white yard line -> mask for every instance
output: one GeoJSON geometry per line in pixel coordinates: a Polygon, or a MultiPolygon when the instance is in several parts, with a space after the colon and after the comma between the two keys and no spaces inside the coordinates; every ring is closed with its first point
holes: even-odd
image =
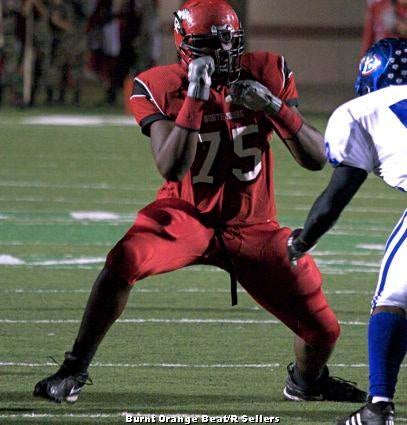
{"type": "MultiPolygon", "coordinates": [[[[40,188],[82,189],[117,191],[125,191],[144,192],[157,189],[155,185],[150,188],[125,185],[118,186],[107,183],[91,183],[85,184],[69,183],[65,184],[59,183],[53,183],[46,181],[26,181],[4,180],[0,182],[0,187],[40,188]]],[[[283,191],[277,191],[276,195],[280,197],[290,197],[313,198],[317,195],[316,194],[312,194],[307,190],[302,191],[294,190],[285,190],[283,191]]],[[[360,199],[376,199],[400,201],[401,197],[382,194],[376,194],[372,195],[368,194],[359,194],[356,196],[360,199]]],[[[365,210],[364,207],[357,207],[359,211],[365,210]]],[[[117,157],[117,159],[124,159],[121,157],[117,157]]]]}
{"type": "Polygon", "coordinates": [[[338,258],[338,256],[340,260],[347,260],[342,257],[344,256],[348,257],[348,256],[352,257],[357,256],[372,256],[376,255],[378,257],[376,258],[381,258],[381,253],[376,252],[376,250],[372,250],[368,249],[364,250],[359,249],[359,250],[352,251],[344,249],[345,250],[328,251],[324,251],[316,250],[312,252],[312,256],[315,257],[333,257],[338,258]]]}
{"type": "Polygon", "coordinates": [[[44,188],[48,189],[50,188],[65,189],[94,190],[121,191],[125,191],[144,192],[156,189],[155,187],[151,189],[146,187],[128,186],[114,186],[110,184],[104,183],[94,183],[80,184],[72,183],[66,184],[37,181],[0,181],[0,187],[8,187],[31,188],[44,188]]]}
{"type": "MultiPolygon", "coordinates": [[[[0,196],[0,202],[22,203],[24,202],[37,204],[38,203],[42,204],[45,203],[50,204],[54,203],[61,204],[74,204],[83,203],[83,199],[80,197],[75,198],[57,197],[56,198],[49,196],[50,197],[30,196],[9,196],[11,197],[4,196],[0,196]]],[[[113,200],[103,200],[99,199],[95,200],[87,199],[86,202],[88,204],[105,205],[147,205],[151,200],[130,199],[126,198],[116,198],[113,200]]]]}
{"type": "Polygon", "coordinates": [[[68,258],[57,260],[48,260],[26,261],[9,255],[5,255],[1,254],[0,257],[0,265],[19,266],[52,266],[59,265],[57,266],[76,265],[101,264],[105,263],[105,257],[86,257],[72,258],[68,258]]]}
{"type": "MultiPolygon", "coordinates": [[[[26,265],[37,266],[60,265],[75,265],[100,263],[105,261],[105,257],[83,257],[73,258],[51,259],[38,260],[24,261],[23,259],[5,254],[0,254],[0,264],[7,265],[26,265]]],[[[358,266],[370,268],[380,268],[380,262],[357,261],[337,258],[331,260],[325,259],[318,259],[317,261],[319,266],[333,265],[338,266],[358,266]]],[[[214,272],[223,272],[223,270],[213,266],[198,265],[194,266],[187,266],[179,270],[214,272]]],[[[347,269],[345,268],[341,267],[341,269],[347,269]]]]}
{"type": "Polygon", "coordinates": [[[81,221],[85,220],[94,221],[116,221],[122,218],[121,215],[116,213],[103,211],[74,211],[70,213],[70,217],[76,221],[81,221]]]}
{"type": "Polygon", "coordinates": [[[7,224],[9,223],[21,225],[52,225],[67,224],[72,225],[78,223],[99,222],[103,222],[108,224],[112,222],[115,224],[118,223],[130,223],[134,221],[136,214],[132,213],[125,214],[108,211],[96,210],[91,211],[72,211],[66,214],[33,214],[35,215],[17,213],[15,214],[10,214],[3,218],[7,220],[7,224]]]}
{"type": "Polygon", "coordinates": [[[110,414],[98,413],[91,413],[75,414],[71,413],[61,414],[56,414],[46,413],[46,414],[31,412],[33,413],[9,414],[0,414],[0,419],[32,419],[36,420],[41,419],[99,419],[107,419],[123,417],[125,416],[125,413],[110,414]]]}
{"type": "MultiPolygon", "coordinates": [[[[357,213],[366,214],[371,213],[387,215],[390,214],[395,214],[395,212],[394,208],[390,208],[382,207],[381,208],[368,206],[362,207],[351,206],[346,208],[347,213],[357,213]]],[[[310,208],[308,205],[295,205],[289,207],[289,210],[303,211],[307,211],[308,212],[310,208]]],[[[280,206],[280,210],[284,210],[284,207],[280,206]]]]}
{"type": "MultiPolygon", "coordinates": [[[[233,319],[191,319],[187,318],[175,319],[151,318],[147,319],[137,318],[131,318],[127,319],[120,319],[116,321],[116,323],[129,324],[191,324],[236,324],[240,325],[244,324],[273,325],[279,325],[282,323],[277,320],[233,319]]],[[[7,319],[0,319],[0,323],[5,324],[67,324],[80,323],[80,319],[7,319]]],[[[340,324],[354,326],[366,326],[367,322],[357,321],[339,321],[340,324]]]]}
{"type": "MultiPolygon", "coordinates": [[[[237,364],[195,364],[173,363],[113,363],[95,362],[90,365],[91,367],[104,368],[179,368],[183,369],[188,368],[195,369],[193,368],[202,369],[230,369],[228,368],[247,369],[280,368],[286,366],[285,364],[277,363],[259,363],[237,364]]],[[[14,367],[37,368],[43,367],[56,366],[54,362],[35,363],[25,362],[0,362],[0,367],[14,367]]],[[[362,363],[349,364],[340,363],[336,364],[328,364],[329,367],[342,368],[368,368],[368,364],[362,363]]],[[[407,364],[402,364],[401,367],[406,368],[407,364]]]]}
{"type": "Polygon", "coordinates": [[[339,268],[341,269],[330,268],[322,266],[321,268],[320,266],[320,271],[324,274],[329,276],[332,275],[348,275],[354,273],[375,274],[377,274],[379,268],[368,269],[364,268],[339,268]]]}
{"type": "Polygon", "coordinates": [[[376,262],[372,262],[356,260],[351,260],[340,258],[330,259],[332,260],[322,259],[318,259],[317,261],[318,265],[347,265],[356,266],[371,267],[376,268],[380,267],[380,261],[376,262]]]}
{"type": "Polygon", "coordinates": [[[24,241],[14,240],[12,241],[0,241],[0,246],[41,246],[50,247],[59,246],[92,247],[96,246],[105,247],[112,247],[114,243],[110,242],[59,242],[37,241],[24,241]]]}
{"type": "MultiPolygon", "coordinates": [[[[372,200],[381,199],[394,200],[402,202],[402,195],[395,192],[392,193],[391,191],[383,193],[378,193],[376,189],[371,190],[367,190],[366,188],[357,194],[356,198],[372,200]]],[[[315,183],[311,180],[304,179],[302,175],[295,173],[291,173],[290,176],[292,178],[284,180],[286,185],[291,186],[295,186],[297,191],[301,191],[302,188],[313,189],[315,188],[315,183]]],[[[324,187],[323,185],[317,193],[320,193],[324,187]]],[[[310,192],[307,189],[306,192],[310,192]]],[[[317,194],[314,195],[317,196],[317,194]]]]}
{"type": "MultiPolygon", "coordinates": [[[[96,246],[111,247],[114,245],[114,241],[110,242],[83,242],[77,241],[73,242],[65,241],[58,242],[42,241],[27,241],[17,240],[1,241],[0,239],[0,246],[53,246],[80,246],[91,247],[96,246]]],[[[381,259],[382,254],[380,246],[384,249],[384,245],[377,245],[377,248],[362,247],[358,250],[352,251],[347,250],[335,251],[320,251],[316,250],[312,252],[313,257],[333,257],[341,259],[339,260],[344,260],[343,256],[350,257],[359,256],[363,257],[376,255],[378,259],[381,259]]],[[[134,217],[127,216],[129,217],[121,216],[122,223],[131,221],[135,218],[135,214],[134,217]]],[[[44,220],[44,224],[48,224],[49,220],[44,220]]],[[[84,220],[83,222],[88,222],[88,220],[84,220]]],[[[90,221],[99,221],[97,220],[89,220],[90,221]]]]}
{"type": "MultiPolygon", "coordinates": [[[[41,267],[55,270],[71,268],[79,269],[96,270],[105,262],[105,257],[92,257],[72,258],[56,260],[47,260],[25,261],[13,256],[5,255],[0,256],[0,265],[15,267],[27,267],[32,268],[41,267]]],[[[362,262],[351,262],[349,263],[345,260],[320,260],[319,258],[317,262],[322,272],[327,275],[341,275],[353,273],[367,273],[376,274],[381,266],[377,264],[362,262]],[[354,267],[355,265],[360,267],[354,267]]],[[[225,273],[223,270],[209,266],[191,266],[180,269],[179,271],[186,272],[225,273]]]]}
{"type": "MultiPolygon", "coordinates": [[[[82,198],[51,197],[25,196],[11,196],[13,197],[1,196],[0,201],[7,202],[20,202],[43,203],[43,202],[69,204],[80,202],[82,202],[82,198]]],[[[348,207],[346,211],[351,212],[365,214],[381,214],[385,215],[394,214],[394,209],[390,208],[362,207],[348,207]]],[[[146,205],[151,201],[138,199],[130,200],[127,198],[114,198],[116,199],[111,201],[93,200],[95,201],[87,200],[88,203],[92,202],[94,204],[105,204],[128,205],[146,205]]],[[[294,210],[299,211],[309,211],[309,206],[298,205],[290,206],[290,211],[294,210]]],[[[280,210],[284,210],[281,206],[280,210]]]]}
{"type": "Polygon", "coordinates": [[[0,254],[0,265],[11,265],[13,266],[22,265],[26,263],[22,260],[16,257],[10,255],[4,254],[0,254]]]}
{"type": "MultiPolygon", "coordinates": [[[[172,290],[163,288],[159,289],[137,288],[137,285],[132,291],[138,293],[155,293],[196,293],[200,294],[205,293],[230,293],[230,289],[216,289],[194,288],[189,288],[172,290]]],[[[89,293],[91,288],[84,288],[67,290],[51,289],[32,289],[17,288],[13,289],[0,289],[0,293],[12,293],[19,294],[23,293],[34,294],[36,293],[41,294],[76,293],[89,293]]],[[[373,295],[375,291],[349,290],[324,290],[324,293],[328,295],[373,295]]],[[[246,291],[238,288],[237,293],[246,293],[246,291]]]]}
{"type": "Polygon", "coordinates": [[[369,250],[384,251],[385,247],[385,244],[358,244],[357,243],[356,248],[364,250],[369,250]]]}
{"type": "Polygon", "coordinates": [[[30,117],[22,118],[20,122],[24,125],[35,125],[58,126],[92,127],[99,127],[111,125],[114,126],[125,126],[136,127],[137,125],[135,120],[133,117],[124,115],[86,115],[88,116],[80,115],[61,114],[59,115],[41,115],[30,117]]]}
{"type": "Polygon", "coordinates": [[[105,262],[105,257],[84,257],[82,258],[77,258],[58,260],[32,261],[34,262],[26,263],[33,266],[41,266],[64,265],[77,265],[96,264],[100,264],[105,262]]]}

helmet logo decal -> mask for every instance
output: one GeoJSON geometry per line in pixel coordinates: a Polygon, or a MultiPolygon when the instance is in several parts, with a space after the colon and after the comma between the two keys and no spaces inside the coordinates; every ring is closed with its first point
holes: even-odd
{"type": "Polygon", "coordinates": [[[381,60],[375,54],[371,56],[366,56],[362,61],[360,65],[360,69],[362,76],[367,76],[371,74],[381,66],[381,60]]]}
{"type": "Polygon", "coordinates": [[[407,64],[407,40],[404,38],[384,38],[378,41],[369,48],[360,62],[357,78],[354,86],[357,94],[361,96],[389,86],[402,85],[407,85],[407,68],[405,64],[407,64]]]}
{"type": "Polygon", "coordinates": [[[174,28],[177,33],[182,33],[182,21],[184,20],[188,21],[191,19],[191,15],[189,10],[187,9],[182,9],[175,13],[174,14],[176,18],[175,17],[174,24],[174,28]]]}

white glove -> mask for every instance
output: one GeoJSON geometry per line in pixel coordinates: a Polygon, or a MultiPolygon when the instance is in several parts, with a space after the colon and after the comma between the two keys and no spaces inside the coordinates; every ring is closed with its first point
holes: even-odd
{"type": "Polygon", "coordinates": [[[269,89],[258,82],[253,80],[241,80],[233,84],[231,88],[230,93],[226,98],[226,101],[235,104],[244,106],[249,109],[256,111],[263,111],[270,115],[275,115],[280,111],[282,104],[282,100],[272,94],[269,89]]]}
{"type": "Polygon", "coordinates": [[[211,81],[211,77],[215,69],[215,64],[213,58],[210,56],[203,56],[193,60],[189,65],[188,70],[188,76],[189,84],[187,94],[191,98],[199,100],[208,100],[210,91],[211,81]]]}

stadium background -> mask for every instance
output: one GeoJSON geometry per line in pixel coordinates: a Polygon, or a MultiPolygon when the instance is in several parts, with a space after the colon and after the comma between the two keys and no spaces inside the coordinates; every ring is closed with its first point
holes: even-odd
{"type": "MultiPolygon", "coordinates": [[[[206,414],[259,414],[280,416],[282,424],[333,425],[334,419],[348,414],[356,406],[336,403],[290,403],[283,400],[282,389],[286,375],[285,367],[292,358],[292,335],[252,301],[243,291],[239,291],[239,305],[232,309],[229,304],[229,276],[211,267],[194,267],[142,281],[136,287],[124,315],[112,329],[96,356],[90,372],[95,385],[86,387],[76,405],[58,405],[34,399],[31,394],[34,383],[53,371],[74,338],[87,296],[108,250],[130,225],[138,209],[153,199],[161,180],[152,161],[149,144],[130,117],[123,116],[123,107],[103,108],[86,103],[82,108],[40,106],[22,110],[5,106],[0,111],[0,424],[124,424],[124,411],[149,415],[159,413],[206,414]]],[[[298,81],[302,109],[313,124],[323,132],[330,112],[342,101],[353,96],[352,87],[360,49],[365,2],[361,0],[247,0],[245,17],[249,49],[270,49],[284,54],[298,81]]],[[[367,384],[366,325],[369,315],[369,303],[374,287],[386,238],[405,207],[404,197],[375,178],[369,178],[334,229],[313,252],[324,276],[326,294],[342,324],[342,336],[329,363],[332,374],[356,381],[364,388],[367,384]]],[[[276,192],[279,217],[282,225],[300,227],[312,202],[326,184],[331,171],[328,167],[322,173],[310,173],[298,167],[279,140],[272,141],[276,159],[276,192]]],[[[180,2],[163,0],[160,9],[164,40],[161,60],[164,64],[175,59],[170,15],[180,2]]],[[[400,424],[407,423],[407,380],[403,364],[396,399],[400,424]]],[[[100,88],[92,82],[91,91],[100,88]]]]}

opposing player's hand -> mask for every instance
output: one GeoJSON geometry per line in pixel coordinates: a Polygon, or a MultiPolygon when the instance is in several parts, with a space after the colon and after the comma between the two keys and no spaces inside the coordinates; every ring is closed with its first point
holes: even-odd
{"type": "Polygon", "coordinates": [[[189,65],[188,70],[188,75],[189,85],[187,95],[193,99],[202,100],[208,100],[210,91],[211,81],[211,77],[215,69],[215,64],[213,58],[210,56],[203,56],[193,60],[189,65]]]}
{"type": "Polygon", "coordinates": [[[315,246],[310,246],[301,240],[299,236],[301,233],[302,229],[298,228],[293,231],[289,237],[287,243],[287,252],[290,263],[292,267],[297,267],[297,261],[307,253],[311,251],[315,246]]]}
{"type": "Polygon", "coordinates": [[[282,104],[282,100],[273,95],[269,89],[258,82],[253,80],[241,80],[233,84],[229,94],[226,98],[226,101],[235,104],[244,106],[249,109],[256,111],[264,111],[271,115],[275,115],[280,111],[282,104]]]}

